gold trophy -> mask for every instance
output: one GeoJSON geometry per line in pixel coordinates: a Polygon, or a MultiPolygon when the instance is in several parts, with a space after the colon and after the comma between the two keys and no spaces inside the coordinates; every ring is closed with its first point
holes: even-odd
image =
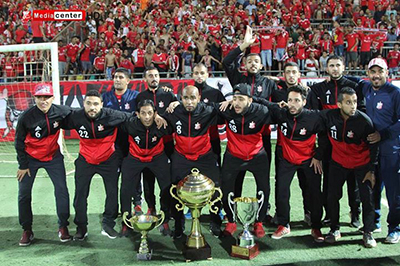
{"type": "Polygon", "coordinates": [[[123,215],[123,220],[126,225],[130,228],[141,233],[141,240],[139,250],[137,254],[137,260],[151,260],[152,254],[152,250],[150,250],[148,244],[147,240],[147,236],[148,232],[162,224],[164,220],[165,216],[164,212],[160,211],[160,216],[149,215],[145,214],[132,216],[130,219],[126,219],[129,214],[127,211],[123,215]]]}
{"type": "Polygon", "coordinates": [[[258,244],[255,242],[254,237],[249,230],[249,225],[254,223],[255,220],[259,218],[259,213],[264,202],[264,193],[261,191],[259,191],[260,199],[249,197],[240,197],[233,199],[234,193],[232,192],[228,194],[228,204],[233,214],[233,219],[240,222],[243,226],[243,232],[238,236],[237,245],[232,246],[231,256],[246,259],[251,259],[255,257],[259,254],[258,244]]]}
{"type": "Polygon", "coordinates": [[[186,205],[189,208],[192,214],[192,221],[191,232],[187,239],[186,244],[183,250],[183,254],[187,261],[196,260],[212,259],[211,254],[211,248],[206,242],[202,234],[199,219],[203,207],[209,204],[210,206],[210,212],[217,213],[219,209],[214,204],[222,199],[222,192],[220,188],[216,188],[214,182],[206,176],[201,174],[198,169],[193,168],[188,176],[187,176],[176,185],[172,185],[170,189],[170,195],[180,203],[175,206],[178,211],[182,211],[186,205]],[[210,200],[214,194],[217,190],[220,195],[214,200],[210,200]],[[176,195],[173,191],[174,187],[176,190],[176,195]]]}

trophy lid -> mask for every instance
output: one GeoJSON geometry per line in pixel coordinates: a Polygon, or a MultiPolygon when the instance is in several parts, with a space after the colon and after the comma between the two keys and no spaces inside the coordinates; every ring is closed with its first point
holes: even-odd
{"type": "Polygon", "coordinates": [[[242,202],[247,203],[258,202],[258,199],[257,198],[249,197],[238,197],[236,198],[232,201],[237,202],[242,202]]]}
{"type": "Polygon", "coordinates": [[[214,188],[215,186],[214,182],[211,179],[204,175],[200,173],[200,171],[196,168],[191,169],[191,174],[187,175],[184,179],[179,182],[178,187],[189,189],[189,188],[192,190],[198,188],[202,190],[206,190],[214,188]]]}

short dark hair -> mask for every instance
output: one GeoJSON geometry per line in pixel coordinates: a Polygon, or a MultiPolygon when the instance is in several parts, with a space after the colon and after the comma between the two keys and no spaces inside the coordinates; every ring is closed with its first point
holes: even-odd
{"type": "Polygon", "coordinates": [[[100,98],[101,101],[103,101],[103,99],[101,93],[97,90],[90,90],[86,92],[85,99],[88,97],[96,97],[100,98]]]}
{"type": "Polygon", "coordinates": [[[125,68],[121,67],[119,68],[117,68],[114,73],[114,75],[117,73],[122,73],[127,77],[125,78],[130,78],[129,70],[125,68]]]}
{"type": "Polygon", "coordinates": [[[291,91],[292,92],[300,93],[302,97],[303,100],[307,98],[308,93],[307,89],[302,86],[298,85],[294,86],[293,86],[288,89],[288,95],[291,91]]]}
{"type": "Polygon", "coordinates": [[[207,69],[207,73],[208,72],[208,68],[204,65],[206,64],[200,63],[198,63],[194,65],[193,68],[193,69],[197,67],[203,67],[207,69]]]}
{"type": "Polygon", "coordinates": [[[260,54],[256,53],[250,53],[246,55],[246,58],[252,56],[259,56],[257,57],[261,58],[260,54]]]}
{"type": "Polygon", "coordinates": [[[293,62],[287,62],[289,63],[285,63],[283,70],[285,71],[287,67],[297,67],[299,70],[299,67],[297,63],[293,62]]]}
{"type": "Polygon", "coordinates": [[[156,67],[150,66],[151,67],[146,67],[144,71],[143,72],[143,77],[145,77],[148,71],[155,70],[159,71],[158,70],[156,67]]]}
{"type": "Polygon", "coordinates": [[[344,94],[350,95],[351,96],[355,94],[356,94],[356,92],[353,88],[349,87],[343,87],[339,93],[337,100],[337,102],[342,102],[344,97],[344,94]]]}
{"type": "Polygon", "coordinates": [[[340,60],[344,65],[344,59],[341,57],[335,54],[330,56],[329,56],[327,60],[327,64],[329,64],[329,61],[332,60],[340,60]]]}
{"type": "Polygon", "coordinates": [[[156,112],[156,109],[153,101],[149,99],[145,99],[145,100],[139,102],[137,108],[138,112],[140,112],[141,108],[147,106],[151,106],[154,112],[156,112]]]}

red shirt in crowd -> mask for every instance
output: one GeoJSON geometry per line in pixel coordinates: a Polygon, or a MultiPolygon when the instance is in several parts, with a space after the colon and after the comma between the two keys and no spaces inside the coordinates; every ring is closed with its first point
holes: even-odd
{"type": "Polygon", "coordinates": [[[333,38],[334,46],[336,46],[343,45],[344,43],[344,33],[342,28],[340,27],[336,28],[334,28],[333,31],[333,38]]]}
{"type": "Polygon", "coordinates": [[[287,31],[283,31],[278,35],[276,37],[276,44],[277,42],[276,48],[286,48],[289,36],[288,32],[287,31]]]}
{"type": "Polygon", "coordinates": [[[358,34],[360,38],[361,44],[360,52],[369,52],[371,49],[371,45],[373,40],[376,36],[376,34],[364,34],[363,32],[359,32],[358,34]]]}
{"type": "Polygon", "coordinates": [[[157,62],[163,62],[162,64],[158,64],[159,67],[166,70],[167,68],[166,62],[167,58],[167,54],[164,53],[156,54],[157,53],[153,54],[152,61],[157,62]]]}
{"type": "Polygon", "coordinates": [[[392,50],[388,53],[388,57],[389,68],[395,68],[399,66],[400,60],[400,51],[392,50]]]}
{"type": "Polygon", "coordinates": [[[69,43],[67,46],[67,56],[71,58],[71,62],[75,62],[76,60],[76,58],[78,54],[79,48],[80,50],[80,46],[79,44],[75,44],[69,43]]]}
{"type": "Polygon", "coordinates": [[[95,58],[94,61],[93,65],[94,65],[97,70],[98,68],[98,70],[103,72],[105,68],[105,57],[103,56],[99,56],[95,58]]]}
{"type": "Polygon", "coordinates": [[[273,49],[274,35],[275,34],[269,33],[265,33],[260,35],[261,45],[261,50],[271,50],[273,49]]]}
{"type": "Polygon", "coordinates": [[[134,70],[134,66],[130,60],[126,58],[122,60],[121,61],[119,67],[121,67],[131,70],[131,74],[134,70]]]}
{"type": "Polygon", "coordinates": [[[348,44],[347,47],[347,52],[357,52],[357,47],[356,43],[359,38],[359,36],[358,34],[354,32],[346,35],[345,38],[348,44]]]}
{"type": "Polygon", "coordinates": [[[58,58],[60,59],[57,59],[61,62],[67,62],[67,47],[65,46],[61,47],[58,47],[58,58]]]}

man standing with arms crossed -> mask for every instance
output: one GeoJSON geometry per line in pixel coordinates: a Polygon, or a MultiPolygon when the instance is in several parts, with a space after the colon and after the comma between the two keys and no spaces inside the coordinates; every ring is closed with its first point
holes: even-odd
{"type": "Polygon", "coordinates": [[[49,84],[41,84],[35,86],[34,96],[36,105],[25,111],[18,120],[15,139],[15,146],[19,168],[17,172],[17,177],[19,187],[18,192],[18,199],[19,221],[24,231],[21,239],[19,243],[20,246],[29,246],[34,238],[32,227],[33,218],[31,202],[32,200],[32,190],[37,171],[41,168],[45,169],[54,185],[56,201],[56,205],[59,227],[58,234],[61,242],[67,242],[71,240],[68,230],[70,212],[69,207],[69,195],[66,180],[64,161],[57,142],[59,137],[61,125],[66,116],[70,114],[71,109],[65,106],[56,105],[52,104],[54,100],[53,87],[49,84]]]}

